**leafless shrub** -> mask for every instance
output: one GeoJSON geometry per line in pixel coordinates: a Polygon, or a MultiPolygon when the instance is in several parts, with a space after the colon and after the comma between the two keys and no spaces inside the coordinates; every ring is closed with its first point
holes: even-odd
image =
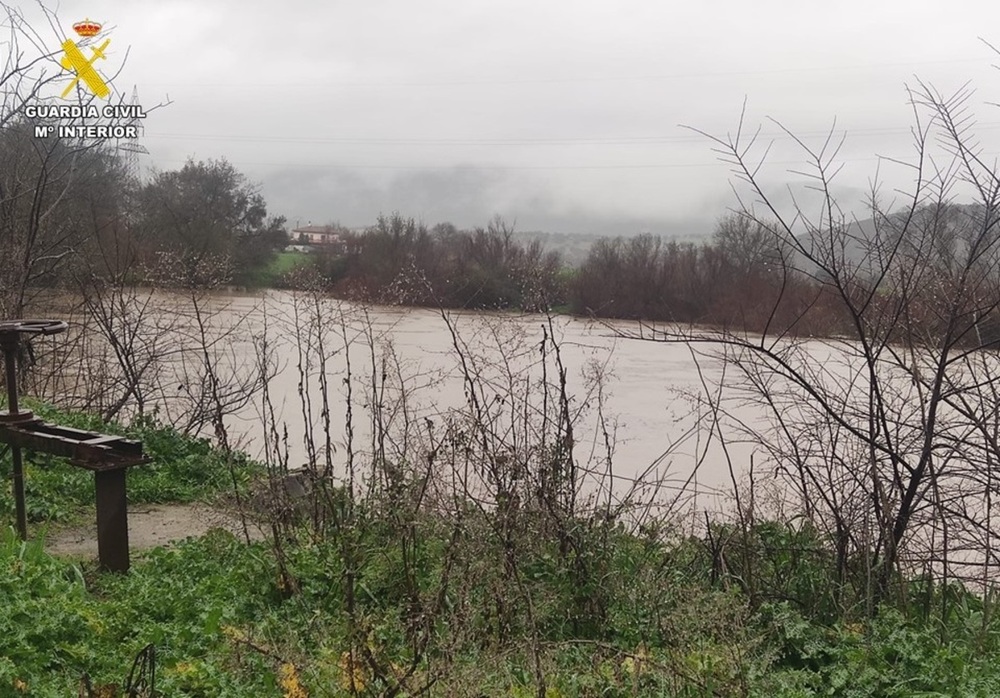
{"type": "MultiPolygon", "coordinates": [[[[939,576],[990,579],[995,573],[994,463],[997,457],[993,320],[1000,305],[998,212],[1000,179],[980,157],[971,136],[967,89],[947,97],[921,83],[910,93],[914,109],[915,158],[906,164],[915,183],[904,206],[885,200],[876,181],[872,187],[868,220],[854,219],[840,210],[831,188],[840,142],[832,133],[817,150],[796,138],[810,166],[804,175],[819,199],[815,218],[798,199],[785,211],[770,196],[761,176],[757,137],[741,128],[730,138],[711,138],[748,193],[739,214],[770,234],[775,246],[784,250],[782,275],[812,280],[815,299],[832,298],[845,323],[831,329],[826,339],[807,342],[788,338],[780,323],[767,323],[760,335],[733,329],[644,327],[641,337],[714,348],[713,359],[723,362],[733,398],[764,406],[771,426],[743,425],[743,436],[754,439],[768,460],[761,465],[781,475],[811,523],[823,530],[836,549],[842,585],[872,611],[892,593],[897,574],[932,567],[939,576]],[[961,193],[975,200],[970,206],[954,203],[961,193]]],[[[772,315],[780,308],[781,296],[769,305],[772,315]]]]}
{"type": "MultiPolygon", "coordinates": [[[[279,561],[288,560],[288,541],[303,537],[336,555],[350,631],[346,643],[351,662],[392,686],[411,685],[419,666],[423,682],[438,680],[450,672],[450,650],[476,640],[504,648],[516,638],[530,638],[528,656],[539,691],[545,688],[546,626],[557,612],[583,636],[595,632],[608,612],[609,584],[625,585],[631,580],[608,580],[614,538],[626,531],[657,537],[669,529],[672,513],[656,506],[665,500],[653,477],[626,479],[613,469],[615,433],[606,413],[607,371],[605,366],[572,367],[566,363],[556,319],[538,315],[530,325],[515,317],[440,314],[450,334],[454,371],[441,376],[401,359],[392,342],[393,323],[364,306],[331,299],[313,279],[302,278],[279,317],[268,309],[266,334],[258,334],[258,345],[285,357],[297,378],[298,405],[285,405],[284,416],[265,387],[261,395],[271,482],[252,503],[271,524],[272,543],[279,561]],[[365,640],[371,629],[358,601],[361,570],[372,564],[373,556],[391,563],[413,662],[401,671],[389,671],[385,658],[365,640]],[[526,570],[543,555],[551,557],[576,591],[571,606],[556,611],[526,570]],[[443,381],[460,381],[464,398],[452,405],[435,389],[443,381]],[[372,529],[389,530],[390,551],[365,548],[372,529]],[[429,581],[422,567],[431,544],[436,545],[434,577],[429,581]],[[302,424],[302,449],[293,449],[289,433],[302,424]],[[588,369],[582,393],[571,389],[579,369],[588,369]],[[304,464],[289,460],[292,449],[305,454],[304,464]]],[[[284,589],[297,589],[291,566],[281,562],[284,589]]]]}

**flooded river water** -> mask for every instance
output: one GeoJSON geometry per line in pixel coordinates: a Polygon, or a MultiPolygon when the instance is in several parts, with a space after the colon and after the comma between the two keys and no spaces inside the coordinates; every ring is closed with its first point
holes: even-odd
{"type": "MultiPolygon", "coordinates": [[[[311,416],[302,412],[299,365],[303,340],[294,340],[318,320],[324,336],[332,435],[338,447],[334,462],[344,461],[346,436],[345,420],[347,362],[350,358],[355,404],[355,451],[363,451],[367,437],[364,396],[371,384],[373,352],[379,360],[390,354],[392,369],[405,379],[409,417],[417,419],[463,405],[465,396],[462,366],[451,328],[466,358],[476,357],[480,371],[504,364],[504,370],[483,380],[495,380],[505,371],[527,371],[538,362],[539,350],[548,322],[546,316],[450,311],[447,323],[438,310],[372,307],[363,310],[349,304],[325,299],[319,310],[289,293],[274,291],[259,295],[218,294],[210,297],[204,308],[214,332],[230,331],[223,345],[233,367],[247,370],[257,359],[260,338],[267,335],[276,363],[267,387],[277,421],[287,430],[290,467],[301,466],[309,458],[304,425],[310,419],[317,433],[322,430],[322,405],[317,395],[318,378],[317,349],[313,340],[311,365],[305,371],[312,376],[311,416]]],[[[575,436],[575,458],[585,467],[607,468],[605,432],[597,426],[603,420],[614,447],[612,465],[615,477],[663,479],[669,491],[684,486],[708,500],[732,486],[731,462],[737,477],[744,471],[754,450],[748,445],[730,444],[727,454],[708,442],[709,428],[696,426],[699,410],[692,396],[703,394],[703,379],[714,384],[721,376],[720,362],[705,354],[696,361],[689,346],[625,338],[639,326],[628,321],[599,322],[562,316],[553,319],[553,330],[559,344],[573,410],[580,410],[575,436]],[[602,375],[600,399],[594,383],[597,374],[602,375]]],[[[252,455],[261,456],[265,445],[262,402],[256,399],[226,419],[232,439],[252,455]]],[[[743,406],[743,417],[752,421],[754,409],[743,406]]]]}

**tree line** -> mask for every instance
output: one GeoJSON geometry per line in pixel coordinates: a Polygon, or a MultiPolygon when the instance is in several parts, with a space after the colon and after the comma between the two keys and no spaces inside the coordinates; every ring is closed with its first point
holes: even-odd
{"type": "Polygon", "coordinates": [[[0,316],[17,317],[32,305],[32,299],[52,288],[79,289],[98,283],[140,283],[162,286],[206,286],[215,283],[240,283],[271,260],[287,243],[283,217],[268,214],[265,200],[251,181],[226,160],[187,161],[181,169],[155,172],[145,182],[138,179],[113,145],[98,141],[75,141],[54,137],[36,138],[30,123],[16,118],[0,126],[0,248],[5,254],[0,270],[0,316]]]}
{"type": "MultiPolygon", "coordinates": [[[[701,244],[675,242],[647,234],[596,240],[580,267],[567,266],[558,251],[544,249],[540,241],[526,242],[515,237],[513,227],[498,216],[486,226],[463,231],[448,222],[430,227],[395,213],[380,217],[375,225],[360,233],[341,230],[343,245],[317,251],[312,269],[333,295],[371,302],[478,309],[556,310],[586,316],[739,326],[755,332],[776,324],[798,333],[819,332],[831,326],[831,308],[825,308],[819,286],[812,279],[789,268],[789,251],[768,246],[772,237],[760,223],[735,213],[721,218],[711,239],[701,244]]],[[[302,271],[285,279],[289,286],[303,281],[302,271]]]]}
{"type": "MultiPolygon", "coordinates": [[[[804,229],[791,238],[781,235],[779,223],[738,211],[719,218],[712,236],[703,243],[679,242],[647,234],[597,239],[578,268],[566,265],[558,251],[545,250],[541,242],[517,239],[512,226],[497,216],[487,226],[461,231],[448,222],[431,227],[396,213],[379,217],[377,223],[360,234],[342,230],[343,246],[318,250],[309,274],[291,274],[284,282],[293,286],[315,276],[335,296],[369,302],[453,308],[567,312],[582,316],[702,325],[747,332],[799,336],[843,336],[853,332],[853,319],[838,299],[842,292],[869,296],[872,310],[905,307],[906,313],[893,315],[889,339],[898,342],[913,334],[940,336],[947,332],[942,297],[959,303],[962,343],[986,346],[1000,340],[1000,319],[995,311],[981,312],[982,298],[953,298],[946,279],[981,230],[984,210],[941,201],[863,221],[844,220],[834,232],[843,243],[823,258],[821,231],[804,229]],[[831,283],[830,265],[851,269],[845,290],[831,283]],[[909,275],[904,291],[884,289],[883,277],[909,275]],[[894,263],[886,266],[874,263],[871,247],[892,251],[894,263]],[[909,271],[916,264],[920,275],[909,271]]],[[[984,259],[975,268],[980,275],[993,273],[984,259]]]]}
{"type": "Polygon", "coordinates": [[[558,252],[544,250],[541,242],[524,243],[514,238],[514,228],[497,216],[485,227],[462,231],[450,223],[439,224],[430,229],[426,225],[396,213],[379,217],[376,224],[361,234],[346,233],[343,249],[318,253],[316,268],[332,293],[346,297],[384,303],[486,309],[518,308],[531,311],[547,309],[560,301],[562,265],[558,252]]]}

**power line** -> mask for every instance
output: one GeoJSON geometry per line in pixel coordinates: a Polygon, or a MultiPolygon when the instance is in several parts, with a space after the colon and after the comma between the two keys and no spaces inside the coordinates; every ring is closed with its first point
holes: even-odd
{"type": "MultiPolygon", "coordinates": [[[[708,71],[658,74],[628,74],[608,76],[573,76],[526,78],[481,78],[394,80],[338,81],[322,80],[322,87],[353,87],[368,88],[391,87],[446,87],[450,86],[544,84],[601,82],[660,81],[680,79],[701,79],[718,77],[805,73],[866,71],[878,68],[915,67],[934,65],[973,64],[988,65],[988,59],[979,57],[933,60],[907,61],[829,66],[810,66],[752,70],[726,71],[708,71]]],[[[254,82],[241,83],[233,81],[209,83],[186,81],[182,83],[170,82],[145,82],[152,87],[211,87],[244,88],[258,90],[262,88],[304,88],[315,90],[317,85],[316,81],[300,82],[276,82],[272,83],[254,82]]]]}
{"type": "MultiPolygon", "coordinates": [[[[732,169],[732,164],[720,161],[701,163],[654,163],[591,165],[580,164],[566,165],[412,165],[386,165],[347,163],[308,163],[247,161],[226,156],[227,160],[234,164],[273,167],[295,168],[299,169],[417,171],[444,171],[467,170],[494,171],[632,170],[673,169],[724,167],[732,169]]],[[[908,156],[890,156],[886,155],[851,158],[838,158],[837,163],[858,162],[871,162],[884,160],[905,161],[908,156]]],[[[804,160],[766,161],[766,166],[787,166],[804,167],[804,160]]],[[[156,158],[162,162],[187,162],[189,159],[167,158],[156,158]]],[[[986,156],[1000,155],[999,151],[980,154],[986,156]]]]}
{"type": "MultiPolygon", "coordinates": [[[[307,145],[324,144],[369,145],[417,145],[434,146],[449,145],[482,146],[547,145],[559,146],[568,145],[642,145],[700,143],[708,142],[706,137],[699,134],[676,136],[659,135],[562,138],[442,138],[346,137],[257,136],[225,134],[147,133],[146,138],[173,140],[201,140],[255,143],[299,143],[307,145]]],[[[837,133],[845,133],[849,138],[855,136],[909,135],[912,127],[901,127],[875,127],[852,129],[838,129],[837,133]]],[[[758,138],[769,140],[788,140],[791,136],[780,131],[758,133],[758,138]]],[[[803,138],[828,136],[830,129],[822,130],[796,131],[795,136],[803,138]]],[[[1000,127],[1000,122],[981,122],[976,124],[976,129],[995,129],[1000,127]]]]}

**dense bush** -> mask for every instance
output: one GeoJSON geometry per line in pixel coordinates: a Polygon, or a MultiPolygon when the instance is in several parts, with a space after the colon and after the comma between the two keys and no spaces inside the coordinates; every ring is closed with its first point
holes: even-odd
{"type": "Polygon", "coordinates": [[[560,262],[558,254],[544,251],[540,242],[525,244],[514,239],[513,229],[497,218],[484,228],[463,232],[448,224],[441,224],[430,230],[413,220],[394,214],[379,217],[377,223],[361,235],[345,234],[346,241],[342,250],[318,253],[314,267],[329,286],[339,295],[378,303],[423,305],[477,309],[502,309],[515,308],[533,311],[546,309],[563,303],[563,293],[559,280],[560,262]]]}
{"type": "Polygon", "coordinates": [[[771,332],[789,332],[802,335],[835,333],[842,320],[830,301],[828,292],[805,276],[785,268],[780,257],[765,250],[734,249],[734,243],[718,233],[714,240],[700,245],[667,241],[650,235],[600,240],[593,245],[587,258],[574,276],[569,289],[570,310],[576,314],[629,319],[702,324],[729,327],[738,331],[761,332],[768,326],[771,332]]]}

